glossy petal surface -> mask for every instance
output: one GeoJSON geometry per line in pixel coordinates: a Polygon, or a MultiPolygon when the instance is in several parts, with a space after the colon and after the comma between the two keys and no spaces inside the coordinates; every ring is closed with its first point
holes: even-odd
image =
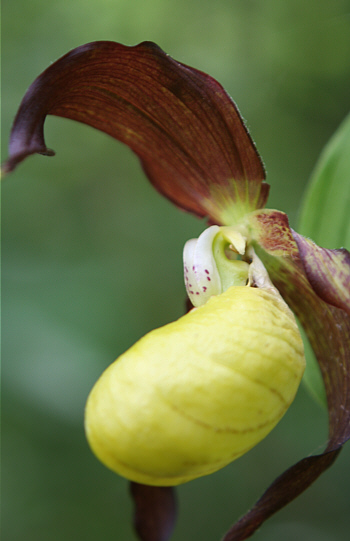
{"type": "Polygon", "coordinates": [[[206,303],[171,323],[150,332],[142,338],[106,369],[91,391],[85,409],[85,426],[87,438],[92,450],[105,465],[120,475],[139,483],[160,486],[177,485],[216,471],[245,453],[265,437],[281,419],[294,398],[305,368],[303,344],[293,315],[274,287],[233,286],[220,295],[214,295],[206,303]]]}

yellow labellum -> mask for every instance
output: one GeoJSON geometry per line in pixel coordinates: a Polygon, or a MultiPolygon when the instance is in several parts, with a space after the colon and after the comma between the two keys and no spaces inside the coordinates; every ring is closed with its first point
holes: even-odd
{"type": "Polygon", "coordinates": [[[102,375],[93,388],[87,401],[85,424],[88,441],[94,453],[106,466],[130,480],[151,485],[176,485],[218,470],[250,449],[265,437],[281,418],[294,398],[304,370],[305,361],[302,341],[293,315],[276,290],[243,287],[232,287],[220,295],[211,297],[204,305],[193,310],[176,321],[149,333],[116,360],[102,375]]]}

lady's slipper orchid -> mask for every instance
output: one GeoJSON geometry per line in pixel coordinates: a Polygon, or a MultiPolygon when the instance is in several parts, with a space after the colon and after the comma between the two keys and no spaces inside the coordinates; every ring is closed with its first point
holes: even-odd
{"type": "Polygon", "coordinates": [[[326,388],[329,413],[329,441],[324,453],[303,459],[279,477],[250,511],[232,527],[224,539],[229,541],[246,539],[269,517],[306,489],[335,459],[350,433],[350,254],[345,250],[325,250],[291,230],[286,215],[276,210],[264,209],[268,194],[263,165],[235,105],[220,84],[204,73],[174,61],[155,45],[146,42],[132,48],[110,42],[95,42],[75,49],[50,66],[30,87],[21,104],[11,133],[9,158],[4,167],[5,173],[13,170],[19,162],[34,153],[53,155],[44,143],[43,126],[47,114],[62,116],[88,124],[127,144],[139,157],[146,174],[155,187],[178,206],[201,217],[207,216],[211,225],[199,238],[187,242],[184,251],[184,270],[187,293],[195,308],[176,322],[148,334],[105,371],[91,393],[86,408],[87,437],[97,456],[111,468],[131,479],[136,508],[136,527],[142,540],[166,541],[171,533],[175,514],[173,494],[168,487],[214,471],[245,452],[265,436],[278,421],[294,397],[303,371],[302,343],[289,305],[303,325],[319,362],[326,388]]]}

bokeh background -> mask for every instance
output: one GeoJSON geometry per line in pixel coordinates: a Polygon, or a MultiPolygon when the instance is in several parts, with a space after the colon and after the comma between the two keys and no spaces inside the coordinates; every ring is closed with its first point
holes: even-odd
{"type": "MultiPolygon", "coordinates": [[[[49,118],[46,125],[46,141],[57,153],[56,158],[31,157],[2,185],[3,289],[3,539],[9,541],[136,540],[130,525],[132,511],[127,482],[103,467],[91,453],[83,436],[83,411],[88,392],[105,367],[146,332],[180,316],[185,306],[181,256],[184,242],[204,230],[205,223],[176,209],[148,185],[136,159],[126,147],[91,129],[63,119],[49,118]]],[[[77,45],[104,38],[131,45],[151,39],[178,60],[210,73],[223,84],[238,104],[265,163],[271,188],[269,205],[287,212],[295,228],[298,222],[298,208],[319,153],[349,110],[350,68],[350,2],[346,0],[84,0],[2,0],[3,160],[11,123],[24,92],[35,77],[53,61],[77,45]]],[[[218,541],[231,524],[253,504],[275,477],[304,455],[322,450],[327,437],[327,414],[302,387],[292,408],[271,435],[250,453],[214,475],[186,484],[178,489],[180,513],[173,541],[218,541]]],[[[345,541],[350,528],[350,446],[344,449],[334,467],[295,502],[267,522],[255,537],[261,541],[345,541]]]]}

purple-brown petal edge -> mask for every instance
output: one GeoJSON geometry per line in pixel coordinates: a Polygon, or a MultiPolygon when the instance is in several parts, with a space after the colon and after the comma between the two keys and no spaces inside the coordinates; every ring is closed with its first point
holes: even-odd
{"type": "Polygon", "coordinates": [[[237,522],[224,537],[222,541],[242,541],[252,536],[261,525],[265,521],[297,497],[313,483],[326,469],[332,465],[341,450],[337,450],[325,453],[321,455],[308,457],[300,461],[277,478],[255,505],[252,509],[237,522]]]}
{"type": "Polygon", "coordinates": [[[251,230],[256,242],[255,249],[267,268],[271,278],[289,305],[297,315],[305,329],[320,366],[326,388],[329,417],[329,438],[327,446],[323,453],[305,458],[290,468],[275,480],[251,510],[236,523],[224,537],[224,541],[242,541],[250,537],[262,523],[306,490],[335,460],[344,444],[350,437],[350,317],[344,310],[327,303],[319,297],[309,283],[299,251],[288,222],[287,216],[282,212],[271,210],[254,213],[251,219],[251,230]]]}
{"type": "Polygon", "coordinates": [[[173,487],[163,487],[151,486],[130,482],[130,489],[134,502],[134,527],[141,541],[168,541],[175,525],[177,514],[177,507],[175,495],[175,491],[173,487]]]}
{"type": "Polygon", "coordinates": [[[17,113],[10,138],[9,157],[3,168],[5,173],[14,169],[17,164],[33,153],[54,154],[46,147],[43,131],[45,117],[49,114],[68,118],[87,124],[108,134],[129,146],[138,156],[147,175],[155,187],[178,206],[199,216],[209,215],[214,221],[220,221],[223,210],[238,198],[248,202],[253,210],[264,206],[268,195],[268,185],[264,183],[265,173],[259,156],[234,103],[219,83],[209,76],[174,60],[153,43],[146,42],[130,47],[113,42],[101,41],[80,46],[56,61],[38,77],[28,90],[17,113]],[[215,193],[220,194],[215,202],[215,193]]]}
{"type": "Polygon", "coordinates": [[[328,303],[343,309],[350,315],[350,253],[344,248],[335,250],[325,249],[318,246],[315,243],[293,231],[293,235],[298,247],[299,253],[308,279],[311,285],[318,296],[328,303]]]}

